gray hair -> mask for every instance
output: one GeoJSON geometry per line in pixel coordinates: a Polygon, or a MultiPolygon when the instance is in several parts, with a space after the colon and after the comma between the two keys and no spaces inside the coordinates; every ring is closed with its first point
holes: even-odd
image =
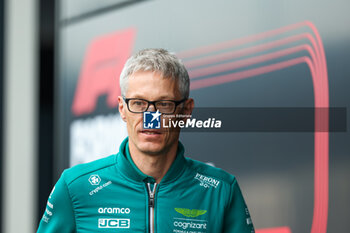
{"type": "Polygon", "coordinates": [[[178,57],[164,49],[144,49],[135,54],[128,59],[121,73],[120,78],[120,83],[121,93],[124,97],[127,91],[128,79],[131,75],[139,71],[144,71],[159,72],[163,78],[171,78],[178,82],[179,90],[183,98],[189,98],[189,86],[190,82],[188,73],[184,65],[178,57]]]}

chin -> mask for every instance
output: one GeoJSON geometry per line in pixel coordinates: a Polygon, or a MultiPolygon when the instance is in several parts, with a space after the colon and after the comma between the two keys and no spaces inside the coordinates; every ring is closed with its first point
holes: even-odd
{"type": "Polygon", "coordinates": [[[163,143],[153,142],[143,142],[139,144],[138,147],[140,151],[146,154],[155,155],[159,154],[160,153],[164,150],[164,146],[163,143]]]}

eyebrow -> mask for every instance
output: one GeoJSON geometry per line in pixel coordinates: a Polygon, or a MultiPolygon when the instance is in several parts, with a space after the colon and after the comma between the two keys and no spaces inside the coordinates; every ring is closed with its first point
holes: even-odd
{"type": "MultiPolygon", "coordinates": [[[[172,97],[167,95],[163,95],[159,97],[158,96],[157,100],[172,100],[176,98],[174,97],[172,97]]],[[[147,97],[146,97],[142,95],[136,94],[135,96],[131,97],[128,98],[134,98],[147,99],[148,101],[147,97]]]]}

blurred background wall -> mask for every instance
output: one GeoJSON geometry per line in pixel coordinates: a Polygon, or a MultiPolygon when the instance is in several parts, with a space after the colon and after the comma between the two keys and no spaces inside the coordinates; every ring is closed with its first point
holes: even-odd
{"type": "MultiPolygon", "coordinates": [[[[349,107],[350,70],[347,59],[350,49],[350,33],[346,26],[350,21],[347,11],[350,3],[344,0],[322,1],[202,1],[198,0],[162,1],[108,0],[0,1],[0,103],[2,181],[0,187],[2,203],[1,220],[2,232],[34,232],[45,208],[47,197],[63,169],[117,152],[120,142],[126,135],[126,129],[118,114],[116,97],[120,93],[118,76],[127,57],[142,48],[162,47],[176,53],[184,62],[191,76],[191,94],[198,107],[349,107]],[[18,219],[23,219],[23,224],[18,224],[18,219]]],[[[261,232],[324,232],[348,232],[350,212],[348,207],[350,192],[350,144],[350,136],[347,131],[326,133],[302,132],[263,132],[183,133],[181,139],[185,146],[187,156],[222,167],[237,177],[250,210],[255,227],[261,232]]]]}
{"type": "Polygon", "coordinates": [[[37,173],[37,147],[38,135],[37,131],[38,115],[38,75],[37,71],[38,63],[38,28],[39,28],[37,15],[38,11],[38,5],[36,1],[2,1],[3,10],[1,16],[3,25],[2,38],[2,62],[3,68],[1,76],[3,83],[1,92],[2,100],[2,143],[3,147],[2,152],[2,179],[1,183],[2,187],[1,197],[2,197],[1,219],[2,227],[1,232],[34,232],[36,227],[37,191],[38,178],[37,173]]]}

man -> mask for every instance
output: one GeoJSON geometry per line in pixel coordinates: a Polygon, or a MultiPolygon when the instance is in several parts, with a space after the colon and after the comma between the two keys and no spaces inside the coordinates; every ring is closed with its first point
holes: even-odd
{"type": "Polygon", "coordinates": [[[144,112],[152,112],[154,119],[171,115],[190,115],[194,106],[194,101],[189,96],[189,77],[184,65],[173,55],[162,49],[145,49],[128,59],[121,74],[120,81],[122,96],[118,97],[120,115],[126,123],[128,136],[121,145],[118,154],[86,164],[79,165],[64,171],[49,197],[47,206],[38,230],[39,233],[64,233],[76,232],[80,233],[97,232],[133,232],[168,233],[172,232],[185,233],[253,233],[254,229],[245,203],[235,177],[220,169],[184,157],[184,147],[179,141],[179,129],[147,129],[143,123],[144,112]]]}

